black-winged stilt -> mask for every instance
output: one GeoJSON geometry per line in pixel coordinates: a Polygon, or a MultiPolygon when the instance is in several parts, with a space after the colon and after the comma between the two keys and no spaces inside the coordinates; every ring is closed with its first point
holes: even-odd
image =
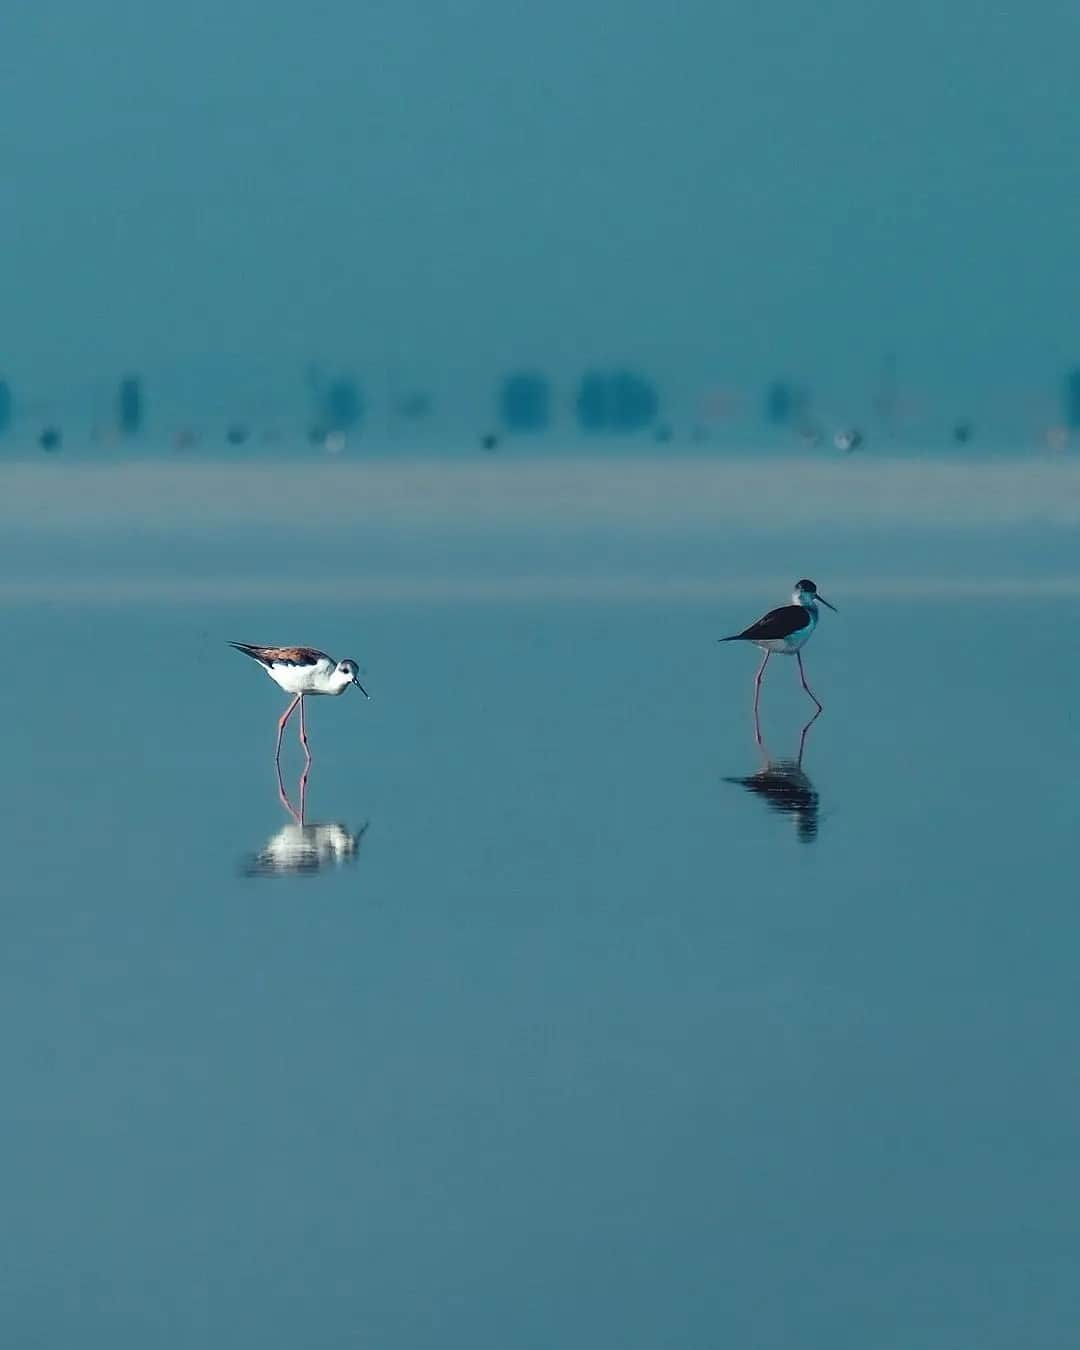
{"type": "Polygon", "coordinates": [[[339,696],[349,685],[355,685],[367,698],[371,697],[360,682],[356,662],[347,658],[339,662],[317,649],[298,647],[273,647],[231,642],[230,645],[256,661],[281,688],[295,697],[279,721],[274,761],[279,763],[282,738],[286,724],[296,708],[300,707],[300,738],[308,763],[312,759],[307,740],[303,699],[307,696],[339,696]]]}
{"type": "Polygon", "coordinates": [[[792,595],[792,603],[770,611],[742,632],[719,640],[723,642],[747,641],[764,650],[765,655],[755,677],[754,715],[757,719],[762,676],[773,652],[796,655],[802,686],[821,711],[822,705],[807,683],[800,650],[813,634],[819,618],[818,602],[837,612],[834,607],[818,593],[816,585],[812,580],[803,579],[796,582],[792,595]]]}

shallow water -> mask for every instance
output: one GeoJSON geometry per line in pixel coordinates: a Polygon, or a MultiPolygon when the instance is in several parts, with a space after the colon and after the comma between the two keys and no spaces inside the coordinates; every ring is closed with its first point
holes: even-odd
{"type": "MultiPolygon", "coordinates": [[[[798,744],[810,711],[792,662],[774,658],[762,694],[764,753],[755,744],[749,706],[756,653],[713,641],[780,598],[761,580],[743,600],[728,584],[694,598],[686,578],[710,576],[711,542],[580,529],[571,536],[412,533],[381,543],[389,567],[431,585],[361,591],[336,564],[326,592],[274,591],[277,561],[246,553],[258,522],[241,539],[172,526],[167,569],[162,537],[100,538],[30,529],[6,608],[2,1008],[6,1217],[0,1266],[9,1335],[26,1345],[535,1347],[1069,1346],[1080,1310],[1073,1274],[1080,1161],[1075,898],[1077,590],[1042,554],[1043,531],[894,533],[876,547],[894,593],[879,603],[853,533],[815,544],[815,578],[835,604],[806,652],[807,673],[827,708],[798,744]],[[359,660],[372,703],[354,694],[312,705],[306,835],[278,803],[271,748],[284,697],[226,639],[315,642],[359,660]],[[513,589],[524,553],[585,582],[582,599],[513,589]],[[952,589],[961,553],[974,579],[1006,575],[1023,584],[1007,597],[952,589]],[[509,596],[469,588],[500,563],[509,596]],[[248,578],[247,593],[212,592],[225,575],[248,578]],[[100,582],[71,604],[63,582],[100,582]]],[[[768,540],[743,530],[723,542],[749,576],[783,571],[768,540]]],[[[341,563],[359,545],[350,535],[319,534],[319,556],[341,563]]],[[[291,729],[283,769],[295,805],[301,760],[291,729]]]]}

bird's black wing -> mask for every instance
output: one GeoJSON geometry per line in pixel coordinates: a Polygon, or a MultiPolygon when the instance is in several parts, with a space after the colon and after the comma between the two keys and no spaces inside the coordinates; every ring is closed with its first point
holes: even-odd
{"type": "Polygon", "coordinates": [[[742,632],[734,636],[740,639],[754,641],[783,639],[799,632],[810,623],[810,614],[802,605],[788,605],[770,611],[742,632]]]}

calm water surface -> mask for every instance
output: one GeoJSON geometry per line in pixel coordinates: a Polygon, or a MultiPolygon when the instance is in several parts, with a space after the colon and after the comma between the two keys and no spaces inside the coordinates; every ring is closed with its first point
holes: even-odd
{"type": "MultiPolygon", "coordinates": [[[[792,662],[772,661],[763,692],[764,754],[749,721],[754,652],[714,644],[780,595],[712,602],[369,603],[323,599],[13,604],[2,610],[6,652],[2,979],[5,1194],[0,1289],[11,1344],[188,1347],[536,1347],[1062,1347],[1074,1345],[1080,1160],[1074,851],[1080,600],[851,597],[813,572],[842,613],[824,616],[806,665],[827,710],[798,743],[810,710],[792,662]],[[314,641],[359,660],[372,703],[353,695],[312,705],[306,836],[277,801],[271,747],[284,696],[224,640],[314,641]]],[[[291,732],[284,769],[293,794],[301,761],[291,732]]]]}

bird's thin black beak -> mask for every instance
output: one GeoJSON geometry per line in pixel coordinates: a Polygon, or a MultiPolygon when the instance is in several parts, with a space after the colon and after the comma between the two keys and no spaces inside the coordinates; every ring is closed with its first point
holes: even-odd
{"type": "Polygon", "coordinates": [[[370,696],[359,680],[359,678],[354,676],[351,682],[363,693],[364,697],[370,700],[370,696]]]}
{"type": "Polygon", "coordinates": [[[836,607],[826,600],[819,594],[817,594],[816,599],[834,612],[837,612],[836,607]]]}

